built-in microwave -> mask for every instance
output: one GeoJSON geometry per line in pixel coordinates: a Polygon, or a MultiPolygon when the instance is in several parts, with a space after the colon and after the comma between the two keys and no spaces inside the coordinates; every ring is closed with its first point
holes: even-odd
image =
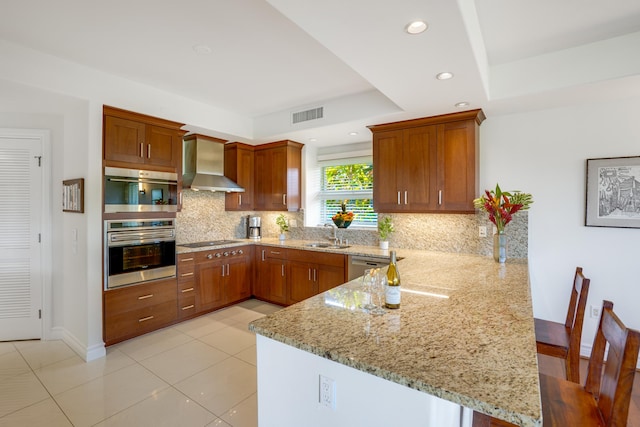
{"type": "Polygon", "coordinates": [[[176,212],[178,203],[177,173],[174,173],[109,167],[105,167],[104,176],[104,213],[134,212],[176,212]]]}

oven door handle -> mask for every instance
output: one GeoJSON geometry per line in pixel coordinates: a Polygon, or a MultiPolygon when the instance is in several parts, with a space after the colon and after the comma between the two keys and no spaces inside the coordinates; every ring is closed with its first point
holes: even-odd
{"type": "Polygon", "coordinates": [[[158,230],[160,231],[138,232],[127,232],[109,233],[108,238],[109,243],[127,243],[142,242],[146,240],[157,240],[161,239],[166,240],[175,240],[175,230],[158,230]]]}
{"type": "Polygon", "coordinates": [[[137,179],[115,178],[107,178],[108,181],[114,182],[137,183],[159,184],[164,185],[170,184],[175,185],[177,184],[177,181],[159,181],[144,179],[145,178],[137,179]]]}

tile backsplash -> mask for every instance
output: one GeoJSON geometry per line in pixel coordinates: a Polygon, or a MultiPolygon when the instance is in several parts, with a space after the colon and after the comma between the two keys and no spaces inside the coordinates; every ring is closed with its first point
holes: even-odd
{"type": "MultiPolygon", "coordinates": [[[[390,247],[479,254],[487,256],[492,256],[493,239],[491,235],[493,226],[484,212],[473,214],[389,214],[393,219],[396,232],[389,237],[390,247]],[[488,237],[479,237],[479,226],[486,226],[488,237]]],[[[216,192],[184,190],[182,211],[177,213],[177,244],[181,243],[246,237],[246,219],[248,215],[256,215],[262,217],[262,237],[277,237],[279,230],[274,219],[282,212],[228,212],[224,210],[225,202],[224,193],[216,192]]],[[[508,241],[507,252],[509,258],[526,258],[528,254],[528,212],[519,212],[506,228],[508,241]]],[[[317,240],[326,240],[333,237],[333,227],[304,227],[304,212],[284,212],[285,216],[290,220],[295,219],[298,227],[291,227],[286,237],[292,239],[317,240]]],[[[364,245],[378,245],[377,230],[352,228],[337,230],[337,235],[351,244],[364,245]]]]}

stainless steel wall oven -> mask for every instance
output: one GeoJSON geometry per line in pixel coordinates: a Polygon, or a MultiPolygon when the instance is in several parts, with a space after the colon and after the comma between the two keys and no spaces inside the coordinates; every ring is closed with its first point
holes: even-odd
{"type": "Polygon", "coordinates": [[[157,279],[175,277],[176,273],[175,228],[175,219],[111,220],[105,221],[104,252],[105,256],[104,271],[104,282],[105,290],[157,279]]]}

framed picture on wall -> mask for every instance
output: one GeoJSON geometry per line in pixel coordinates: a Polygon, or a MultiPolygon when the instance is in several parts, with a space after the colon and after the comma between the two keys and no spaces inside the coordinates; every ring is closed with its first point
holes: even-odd
{"type": "Polygon", "coordinates": [[[62,195],[63,212],[67,212],[84,213],[84,181],[83,177],[78,179],[64,180],[63,183],[63,197],[62,195]]]}
{"type": "Polygon", "coordinates": [[[587,159],[586,184],[586,211],[585,226],[636,228],[640,228],[640,156],[632,157],[603,158],[587,159]]]}

